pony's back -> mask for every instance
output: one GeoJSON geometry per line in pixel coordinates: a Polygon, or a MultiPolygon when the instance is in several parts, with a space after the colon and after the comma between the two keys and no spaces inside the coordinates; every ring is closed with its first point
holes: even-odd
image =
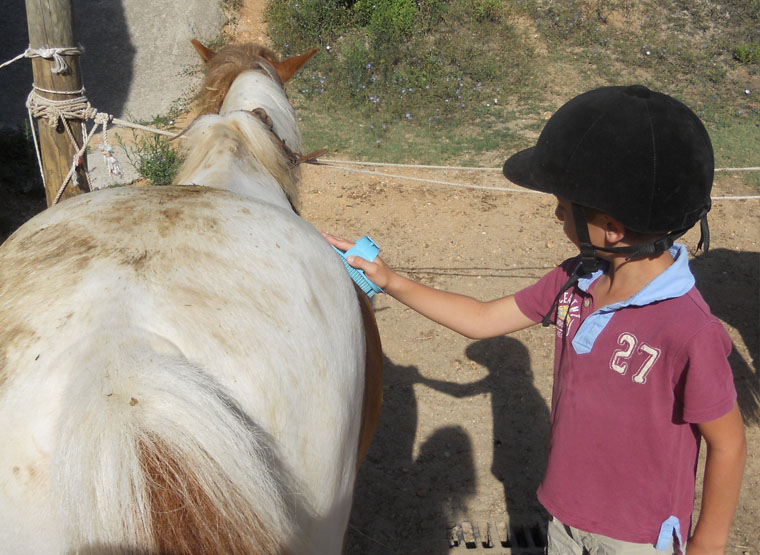
{"type": "Polygon", "coordinates": [[[361,413],[364,347],[357,296],[338,258],[316,230],[284,208],[218,190],[196,187],[107,190],[72,199],[32,219],[0,247],[0,427],[5,435],[0,447],[0,550],[11,553],[133,552],[278,553],[339,552],[351,502],[359,421],[349,415],[361,413]]]}

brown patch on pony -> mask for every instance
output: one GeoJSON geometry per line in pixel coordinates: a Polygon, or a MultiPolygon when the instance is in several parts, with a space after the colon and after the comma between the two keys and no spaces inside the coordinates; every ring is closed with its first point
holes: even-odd
{"type": "Polygon", "coordinates": [[[356,288],[359,299],[365,332],[366,353],[365,372],[365,382],[357,464],[357,470],[368,451],[380,419],[382,400],[383,361],[381,341],[375,317],[369,300],[363,292],[356,288]]]}
{"type": "Polygon", "coordinates": [[[9,366],[7,353],[11,352],[14,349],[29,349],[28,345],[38,338],[34,330],[28,327],[23,323],[14,323],[2,322],[5,327],[0,327],[0,392],[8,380],[14,375],[17,369],[9,366]]]}
{"type": "MultiPolygon", "coordinates": [[[[250,511],[240,511],[238,506],[226,507],[223,513],[182,462],[164,443],[154,438],[151,443],[141,442],[139,446],[140,462],[147,479],[151,509],[153,535],[158,552],[162,554],[207,554],[216,553],[248,555],[285,554],[284,547],[264,527],[263,523],[258,519],[254,522],[244,520],[243,515],[250,511]]],[[[236,492],[230,491],[218,497],[231,500],[234,506],[242,501],[236,492]]]]}
{"type": "MultiPolygon", "coordinates": [[[[225,97],[230,87],[237,76],[244,71],[258,67],[257,57],[262,58],[273,64],[277,62],[277,58],[274,52],[267,48],[254,44],[226,46],[216,53],[212,53],[208,60],[202,53],[201,55],[206,62],[207,70],[199,98],[200,114],[218,113],[225,97]]],[[[207,52],[212,52],[204,47],[207,52]]]]}

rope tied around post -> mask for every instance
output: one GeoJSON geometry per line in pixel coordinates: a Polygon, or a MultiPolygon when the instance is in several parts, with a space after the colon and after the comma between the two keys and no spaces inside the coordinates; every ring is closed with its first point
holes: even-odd
{"type": "Polygon", "coordinates": [[[27,97],[26,106],[32,117],[46,120],[51,127],[57,127],[60,120],[75,119],[87,120],[93,118],[97,112],[91,105],[84,93],[84,87],[77,91],[51,91],[34,87],[27,97]],[[60,95],[79,95],[73,98],[61,100],[54,100],[41,96],[37,91],[60,95]]]}
{"type": "Polygon", "coordinates": [[[81,55],[85,49],[81,47],[45,47],[34,49],[30,47],[26,49],[23,53],[8,61],[0,65],[0,69],[22,58],[34,58],[38,57],[46,59],[51,59],[56,63],[50,71],[55,74],[65,74],[70,69],[63,56],[68,56],[81,55]]]}
{"type": "Polygon", "coordinates": [[[59,201],[70,180],[77,184],[76,170],[81,164],[81,158],[84,154],[92,137],[100,125],[103,129],[103,140],[99,148],[104,157],[107,169],[114,175],[123,176],[120,164],[114,155],[114,149],[108,142],[107,125],[114,120],[113,116],[105,113],[99,113],[97,109],[93,107],[85,95],[84,87],[77,91],[50,91],[35,86],[27,97],[26,106],[28,110],[35,147],[43,181],[45,183],[40,152],[33,122],[34,118],[46,120],[51,127],[63,126],[71,142],[77,150],[73,157],[70,169],[63,182],[57,192],[53,204],[59,201]],[[94,120],[94,124],[88,134],[83,126],[81,145],[76,140],[69,124],[69,120],[94,120]],[[38,95],[38,90],[47,93],[61,95],[78,95],[73,98],[62,100],[54,100],[38,95]]]}

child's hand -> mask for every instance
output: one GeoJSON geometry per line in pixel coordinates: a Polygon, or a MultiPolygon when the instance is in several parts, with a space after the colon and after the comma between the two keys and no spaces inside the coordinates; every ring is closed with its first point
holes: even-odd
{"type": "MultiPolygon", "coordinates": [[[[345,260],[353,267],[363,270],[369,280],[370,280],[382,289],[387,289],[389,283],[393,275],[393,271],[377,256],[374,261],[370,262],[360,257],[351,255],[345,260]]],[[[353,247],[354,243],[325,233],[322,234],[330,244],[343,251],[347,251],[353,247]]]]}

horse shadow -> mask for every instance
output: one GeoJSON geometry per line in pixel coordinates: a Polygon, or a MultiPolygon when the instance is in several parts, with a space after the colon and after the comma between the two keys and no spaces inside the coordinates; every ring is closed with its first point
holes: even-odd
{"type": "Polygon", "coordinates": [[[747,348],[748,360],[735,347],[728,358],[733,371],[739,407],[746,425],[760,425],[760,252],[733,251],[726,249],[715,249],[692,260],[690,264],[698,289],[709,306],[713,314],[738,332],[747,348]]]}
{"type": "Polygon", "coordinates": [[[458,426],[440,428],[422,445],[417,459],[412,456],[419,414],[413,385],[420,384],[456,398],[487,394],[491,397],[493,420],[493,461],[491,472],[502,483],[510,524],[532,528],[545,522],[549,516],[537,501],[536,490],[544,472],[549,433],[549,411],[544,400],[534,386],[528,351],[518,340],[502,337],[474,342],[466,350],[467,357],[488,369],[488,376],[473,383],[461,384],[426,378],[413,366],[398,366],[385,358],[383,412],[373,444],[358,474],[346,553],[378,554],[395,553],[445,554],[450,548],[445,537],[446,528],[452,521],[452,516],[467,510],[467,501],[476,494],[473,449],[467,432],[458,426]]]}

